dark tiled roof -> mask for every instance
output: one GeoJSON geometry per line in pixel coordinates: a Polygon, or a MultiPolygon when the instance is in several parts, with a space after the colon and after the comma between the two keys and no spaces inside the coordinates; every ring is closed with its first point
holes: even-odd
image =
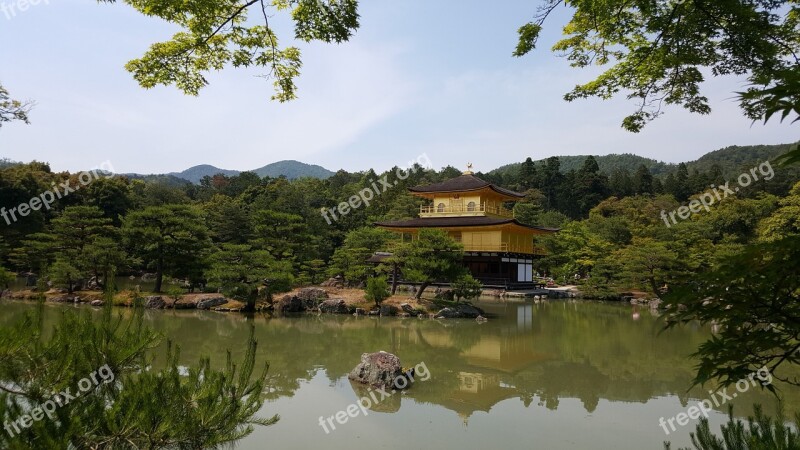
{"type": "Polygon", "coordinates": [[[559,229],[524,225],[515,219],[507,218],[499,218],[483,216],[473,216],[469,217],[452,217],[430,218],[417,218],[409,220],[399,221],[374,222],[378,226],[392,228],[428,228],[486,226],[492,226],[509,224],[513,224],[530,229],[554,232],[559,231],[559,229]]]}
{"type": "Polygon", "coordinates": [[[526,195],[516,192],[494,185],[471,174],[465,174],[460,176],[443,182],[409,188],[411,192],[427,193],[442,192],[455,192],[474,191],[488,187],[501,194],[513,197],[523,198],[526,195]]]}

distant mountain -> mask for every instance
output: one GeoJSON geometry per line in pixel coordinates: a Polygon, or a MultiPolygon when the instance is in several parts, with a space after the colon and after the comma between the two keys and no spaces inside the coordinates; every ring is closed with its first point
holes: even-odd
{"type": "MultiPolygon", "coordinates": [[[[286,160],[270,164],[260,168],[250,171],[258,174],[261,178],[266,177],[277,178],[284,175],[287,179],[293,179],[306,177],[323,179],[327,179],[335,173],[317,165],[313,165],[291,160],[286,160]]],[[[137,174],[126,174],[130,177],[139,179],[152,180],[160,178],[185,180],[197,185],[203,177],[221,174],[228,176],[240,175],[241,171],[235,170],[223,169],[207,164],[192,167],[181,172],[173,172],[166,174],[143,175],[137,174]]]]}
{"type": "MultiPolygon", "coordinates": [[[[609,174],[618,169],[626,169],[632,173],[642,164],[649,168],[654,175],[659,175],[666,174],[677,165],[661,162],[653,159],[631,154],[611,154],[602,156],[594,156],[601,171],[609,174]]],[[[579,155],[577,156],[559,156],[560,166],[562,172],[568,172],[571,170],[579,170],[583,165],[588,155],[579,155]]],[[[515,163],[506,165],[489,172],[489,175],[496,176],[498,175],[503,176],[518,172],[521,163],[515,163]]],[[[541,164],[544,160],[536,160],[537,165],[541,164]]]]}
{"type": "Polygon", "coordinates": [[[311,178],[326,179],[334,175],[335,173],[320,166],[316,165],[312,165],[292,160],[284,160],[264,166],[258,169],[252,170],[261,177],[268,177],[275,178],[283,176],[289,179],[303,178],[307,177],[311,178]]]}
{"type": "Polygon", "coordinates": [[[776,145],[736,146],[728,147],[708,153],[696,160],[686,164],[690,172],[696,169],[701,172],[709,171],[712,166],[716,164],[721,167],[723,173],[726,178],[734,177],[765,161],[773,161],[779,156],[789,151],[795,144],[782,144],[776,145]]]}
{"type": "MultiPolygon", "coordinates": [[[[694,161],[686,162],[687,168],[691,174],[695,169],[701,172],[707,172],[715,164],[721,167],[723,174],[727,177],[735,176],[741,173],[743,169],[747,169],[765,161],[772,161],[777,157],[787,152],[794,144],[781,144],[778,145],[731,146],[708,153],[694,161]]],[[[601,171],[610,175],[615,169],[626,169],[633,174],[642,163],[649,168],[652,174],[658,176],[665,176],[677,168],[677,164],[661,162],[656,160],[631,154],[612,154],[601,156],[594,156],[601,171]]],[[[583,165],[587,155],[559,157],[561,171],[579,170],[583,165]]],[[[495,169],[487,174],[491,176],[515,177],[519,170],[521,163],[514,163],[495,169]]],[[[545,160],[537,160],[537,166],[545,160]]]]}
{"type": "Polygon", "coordinates": [[[202,178],[206,176],[212,176],[220,174],[228,176],[233,176],[238,175],[241,171],[221,169],[211,165],[204,164],[192,167],[181,172],[176,172],[168,173],[167,175],[173,176],[184,179],[196,184],[199,183],[202,178]]]}

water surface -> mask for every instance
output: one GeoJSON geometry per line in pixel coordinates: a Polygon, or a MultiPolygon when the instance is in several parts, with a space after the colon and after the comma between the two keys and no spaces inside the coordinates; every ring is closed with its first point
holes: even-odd
{"type": "MultiPolygon", "coordinates": [[[[270,361],[269,389],[261,416],[281,415],[281,420],[274,426],[258,429],[235,447],[244,450],[269,447],[282,449],[423,448],[660,449],[665,438],[677,445],[687,445],[696,420],[667,436],[659,425],[659,418],[673,417],[709,394],[700,388],[689,391],[694,362],[688,357],[711,332],[705,327],[689,327],[660,333],[662,322],[644,307],[586,302],[551,301],[544,303],[484,303],[480,305],[494,316],[487,324],[471,321],[303,315],[284,319],[198,311],[146,311],[147,322],[181,347],[181,359],[188,364],[210,355],[213,365],[222,366],[228,348],[241,360],[251,324],[255,325],[259,361],[270,361]],[[397,354],[405,367],[424,363],[430,374],[428,381],[417,380],[409,391],[386,398],[364,416],[362,412],[327,433],[319,424],[319,418],[333,416],[369,393],[347,381],[347,373],[359,362],[361,353],[381,350],[397,354]]],[[[755,401],[773,411],[773,397],[754,388],[736,400],[736,413],[748,415],[755,401]]],[[[3,302],[3,323],[31,308],[32,304],[3,302]]],[[[717,427],[726,419],[727,405],[711,413],[712,426],[717,427]]],[[[785,391],[789,410],[800,403],[796,391],[785,391]]],[[[60,309],[72,306],[47,306],[50,321],[60,309]]]]}

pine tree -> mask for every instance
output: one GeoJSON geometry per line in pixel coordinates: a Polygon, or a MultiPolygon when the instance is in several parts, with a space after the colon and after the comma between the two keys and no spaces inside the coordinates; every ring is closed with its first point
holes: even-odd
{"type": "Polygon", "coordinates": [[[263,402],[267,364],[256,371],[256,345],[252,325],[244,362],[234,365],[229,354],[223,370],[212,369],[208,358],[187,369],[179,360],[179,350],[169,345],[165,365],[147,356],[149,351],[159,345],[161,337],[144,325],[142,308],[136,308],[132,314],[113,316],[111,302],[107,301],[101,317],[93,317],[88,310],[64,311],[51,329],[45,325],[43,304],[14,324],[0,328],[0,379],[4,380],[0,401],[0,420],[7,429],[0,434],[0,448],[18,450],[34,448],[155,449],[184,448],[188,449],[217,448],[251,434],[255,425],[270,425],[279,420],[277,416],[267,419],[255,417],[263,402]],[[80,392],[80,396],[72,400],[65,393],[74,396],[80,392]]]}
{"type": "Polygon", "coordinates": [[[652,175],[647,167],[643,164],[638,167],[633,181],[634,185],[634,190],[635,194],[640,195],[646,195],[654,193],[653,183],[653,179],[652,175]]]}
{"type": "Polygon", "coordinates": [[[537,187],[536,179],[537,173],[535,164],[529,156],[525,161],[521,164],[519,174],[519,179],[518,183],[523,190],[525,190],[537,187]]]}

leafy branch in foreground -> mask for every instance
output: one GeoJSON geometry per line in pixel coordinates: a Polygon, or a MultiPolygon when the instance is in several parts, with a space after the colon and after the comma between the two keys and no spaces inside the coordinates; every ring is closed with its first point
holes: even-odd
{"type": "Polygon", "coordinates": [[[637,133],[650,121],[660,116],[664,105],[677,104],[694,113],[707,114],[711,111],[708,99],[700,93],[707,71],[714,75],[747,75],[752,88],[740,96],[740,105],[745,115],[753,119],[765,119],[780,111],[784,118],[793,112],[799,114],[797,80],[800,69],[800,9],[796,0],[761,0],[747,1],[693,0],[680,1],[610,0],[600,2],[592,0],[543,0],[537,16],[518,30],[519,42],[513,54],[519,57],[535,50],[545,21],[557,7],[564,5],[575,9],[572,18],[564,28],[565,37],[554,45],[553,50],[561,53],[576,67],[605,66],[606,70],[593,80],[577,86],[565,96],[565,100],[594,97],[608,99],[625,92],[628,99],[636,99],[639,107],[623,121],[623,128],[637,133]]]}
{"type": "MultiPolygon", "coordinates": [[[[740,254],[728,258],[712,270],[674,287],[665,299],[668,306],[667,328],[696,321],[701,323],[717,325],[719,331],[702,344],[694,356],[700,358],[695,383],[700,384],[717,379],[724,385],[731,385],[766,365],[776,379],[799,386],[800,381],[790,370],[800,362],[800,280],[800,236],[793,235],[776,241],[744,247],[740,254]]],[[[771,384],[766,389],[775,390],[771,384]]]]}
{"type": "Polygon", "coordinates": [[[0,128],[4,122],[9,122],[13,120],[23,121],[25,123],[29,123],[28,115],[33,106],[33,102],[29,101],[22,101],[11,99],[8,91],[0,84],[0,128]]]}
{"type": "Polygon", "coordinates": [[[161,337],[143,325],[143,310],[138,308],[124,316],[112,316],[111,302],[107,301],[101,317],[93,317],[90,311],[61,311],[52,330],[47,330],[43,304],[16,323],[0,331],[0,419],[5,424],[16,422],[27,415],[36,418],[34,411],[53,399],[54,393],[71,389],[73,396],[85,380],[102,367],[111,376],[62,406],[24,427],[0,433],[0,447],[10,449],[48,448],[131,449],[188,449],[215,448],[242,438],[252,432],[254,425],[271,425],[279,418],[262,419],[254,416],[261,407],[267,366],[254,375],[256,346],[252,328],[244,362],[239,366],[233,364],[230,355],[223,370],[214,370],[207,358],[188,370],[179,364],[179,352],[169,345],[165,368],[158,370],[147,353],[158,345],[161,337]]]}
{"type": "MultiPolygon", "coordinates": [[[[800,450],[800,436],[797,431],[800,427],[800,415],[795,416],[794,420],[788,425],[781,408],[778,408],[778,413],[774,419],[764,415],[760,406],[754,405],[754,417],[748,417],[746,427],[744,422],[733,418],[732,407],[729,411],[729,422],[721,426],[722,438],[716,436],[710,429],[708,418],[701,418],[695,432],[690,434],[693,446],[696,450],[800,450]]],[[[665,441],[664,446],[665,450],[671,450],[671,444],[665,441]]],[[[689,448],[682,448],[681,450],[692,450],[689,448]]]]}
{"type": "MultiPolygon", "coordinates": [[[[161,0],[121,0],[144,15],[158,17],[182,29],[168,41],[153,44],[142,57],[129,62],[125,67],[142,87],[151,88],[160,85],[174,85],[188,95],[198,95],[200,89],[209,84],[205,74],[214,70],[221,70],[229,64],[236,68],[253,66],[270,68],[265,77],[274,79],[275,94],[272,99],[283,102],[294,99],[296,94],[295,78],[299,76],[302,63],[300,50],[295,46],[281,47],[277,36],[269,21],[274,11],[289,11],[295,26],[295,38],[306,42],[314,40],[340,43],[348,40],[359,26],[356,0],[190,0],[182,2],[165,2],[161,0]],[[260,24],[250,25],[247,14],[254,9],[260,24]]],[[[104,3],[114,3],[118,0],[98,0],[104,3]]]]}

